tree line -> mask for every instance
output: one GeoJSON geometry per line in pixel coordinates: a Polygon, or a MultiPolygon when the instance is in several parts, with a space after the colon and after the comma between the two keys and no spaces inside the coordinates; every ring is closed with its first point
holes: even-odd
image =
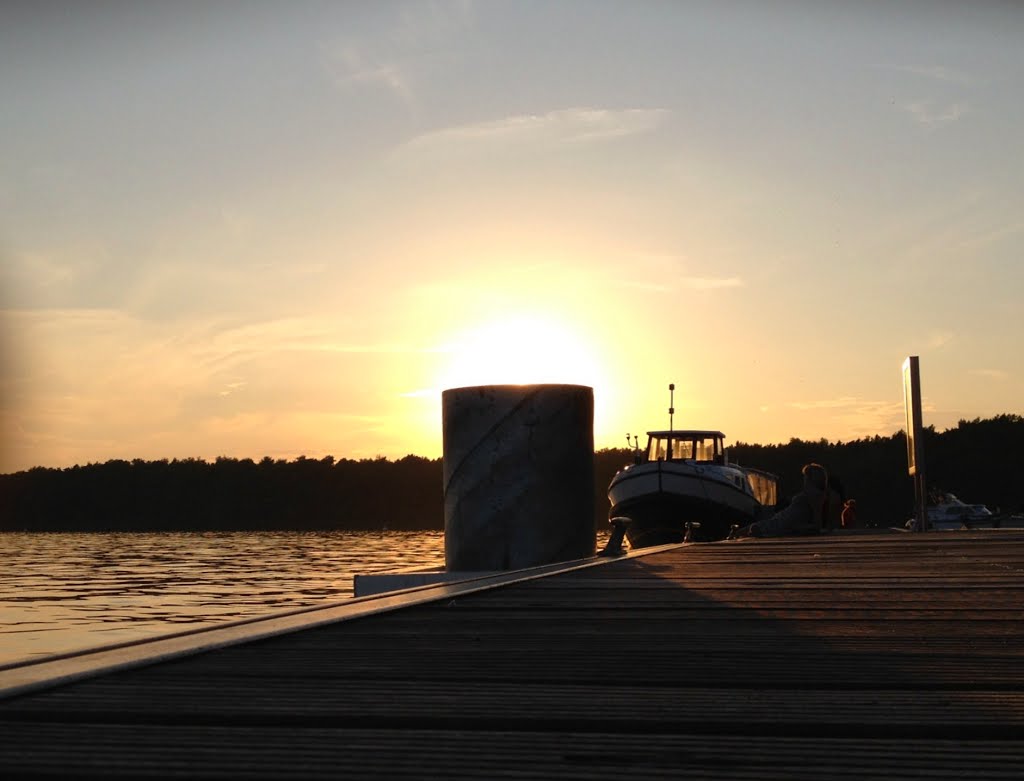
{"type": "Polygon", "coordinates": [[[117,460],[62,469],[40,468],[0,476],[0,530],[55,531],[369,530],[373,529],[422,530],[443,528],[441,493],[442,462],[410,455],[395,461],[382,458],[360,460],[300,457],[295,460],[217,458],[213,463],[198,459],[143,461],[117,460]]]}
{"type": "MultiPolygon", "coordinates": [[[[300,457],[294,460],[253,459],[116,460],[61,469],[40,467],[0,476],[0,531],[327,530],[423,530],[443,528],[442,461],[410,455],[394,461],[382,458],[360,460],[300,457]]],[[[846,497],[857,499],[860,521],[876,526],[900,525],[913,514],[913,488],[907,472],[906,439],[901,433],[842,442],[792,440],[784,444],[760,445],[740,442],[730,447],[730,461],[779,474],[782,501],[800,490],[800,467],[811,461],[824,465],[846,497]]],[[[954,428],[939,433],[931,426],[923,432],[928,486],[1007,513],[1024,511],[1024,481],[1018,479],[1024,446],[1024,417],[1001,414],[991,419],[962,421],[954,428]]],[[[634,458],[630,449],[601,449],[594,454],[596,528],[607,524],[607,486],[615,472],[634,458]]]]}
{"type": "MultiPolygon", "coordinates": [[[[740,443],[730,449],[731,460],[744,465],[757,467],[780,475],[780,495],[790,496],[801,489],[801,465],[814,461],[826,467],[834,484],[849,498],[857,499],[858,519],[877,526],[901,525],[914,514],[913,480],[908,473],[907,444],[904,432],[900,431],[888,437],[879,436],[837,443],[793,440],[784,445],[752,445],[740,443]]],[[[1020,478],[1024,449],[1024,418],[1018,415],[1004,414],[988,419],[961,420],[955,428],[938,433],[933,426],[925,427],[923,434],[926,481],[930,492],[953,493],[967,503],[987,504],[993,512],[1018,513],[1024,511],[1024,482],[1020,478]]]]}

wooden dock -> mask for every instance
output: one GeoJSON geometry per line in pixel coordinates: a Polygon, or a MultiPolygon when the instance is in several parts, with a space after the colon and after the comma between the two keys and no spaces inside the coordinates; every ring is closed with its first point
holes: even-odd
{"type": "Polygon", "coordinates": [[[1020,530],[913,534],[887,533],[689,545],[472,593],[446,592],[434,601],[306,629],[0,700],[0,767],[6,777],[371,778],[746,778],[750,779],[915,778],[1020,779],[1024,774],[1024,534],[1020,530]]]}

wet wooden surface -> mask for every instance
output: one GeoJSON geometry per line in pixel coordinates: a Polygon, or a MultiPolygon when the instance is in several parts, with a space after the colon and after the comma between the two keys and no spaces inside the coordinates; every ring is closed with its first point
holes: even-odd
{"type": "Polygon", "coordinates": [[[0,768],[12,776],[270,778],[852,778],[1022,778],[1024,764],[1024,532],[988,531],[742,541],[690,546],[604,566],[306,631],[0,701],[0,768]]]}

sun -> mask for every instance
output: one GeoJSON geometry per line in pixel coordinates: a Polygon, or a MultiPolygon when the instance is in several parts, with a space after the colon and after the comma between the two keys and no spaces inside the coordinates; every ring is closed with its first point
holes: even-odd
{"type": "Polygon", "coordinates": [[[477,385],[510,384],[558,383],[587,385],[596,388],[607,387],[607,379],[597,351],[581,331],[551,316],[521,314],[499,318],[460,333],[446,346],[447,361],[443,361],[438,383],[442,389],[477,385]]]}

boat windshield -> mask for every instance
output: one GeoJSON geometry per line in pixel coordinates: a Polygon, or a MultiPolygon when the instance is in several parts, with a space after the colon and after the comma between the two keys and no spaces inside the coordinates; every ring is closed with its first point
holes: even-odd
{"type": "Polygon", "coordinates": [[[649,439],[647,457],[648,461],[690,459],[709,462],[720,460],[723,453],[720,439],[713,437],[652,435],[649,439]]]}
{"type": "Polygon", "coordinates": [[[772,474],[748,468],[746,471],[748,481],[754,496],[762,506],[771,507],[776,505],[778,501],[778,478],[772,474]]]}

